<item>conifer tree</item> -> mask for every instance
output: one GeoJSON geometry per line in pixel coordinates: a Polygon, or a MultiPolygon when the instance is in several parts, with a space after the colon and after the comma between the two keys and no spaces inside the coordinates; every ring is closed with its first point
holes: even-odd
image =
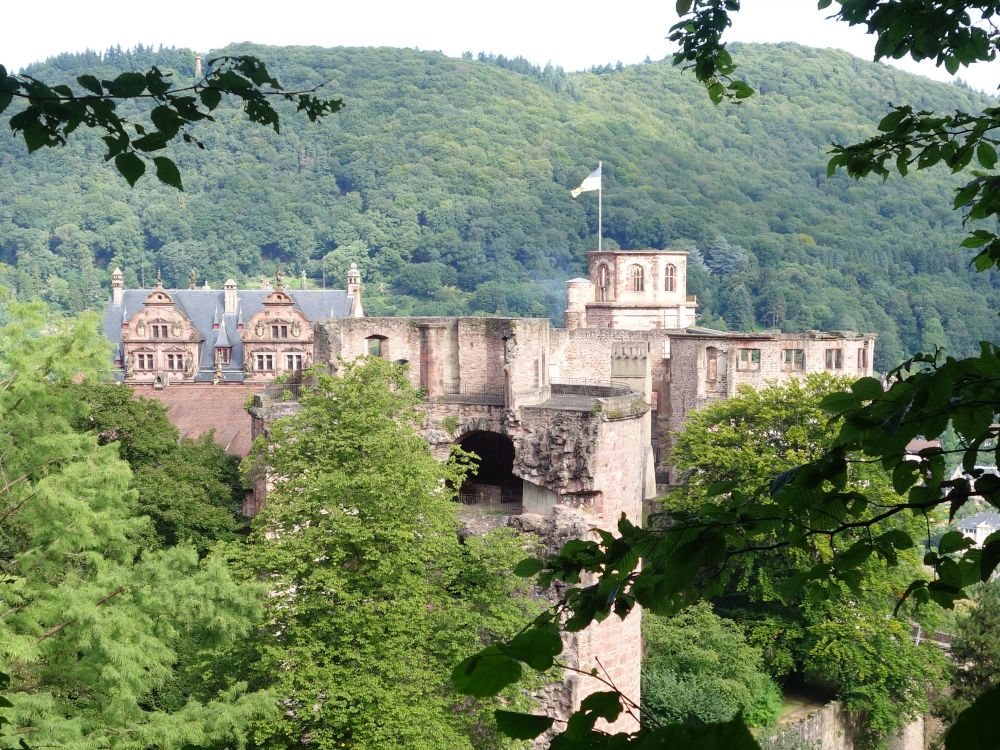
{"type": "Polygon", "coordinates": [[[242,744],[249,719],[271,714],[273,702],[264,694],[250,694],[236,681],[220,692],[193,686],[184,700],[164,708],[157,696],[177,677],[181,645],[190,661],[248,632],[256,608],[257,590],[251,586],[237,587],[220,561],[210,558],[200,563],[194,548],[183,546],[149,552],[136,542],[147,533],[148,519],[129,514],[131,472],[114,445],[100,446],[96,435],[73,428],[85,408],[66,385],[108,370],[109,354],[93,316],[57,321],[47,319],[42,305],[11,306],[9,323],[0,329],[0,502],[0,671],[11,676],[0,715],[7,724],[7,737],[28,741],[32,747],[115,748],[175,748],[216,743],[242,744]]]}

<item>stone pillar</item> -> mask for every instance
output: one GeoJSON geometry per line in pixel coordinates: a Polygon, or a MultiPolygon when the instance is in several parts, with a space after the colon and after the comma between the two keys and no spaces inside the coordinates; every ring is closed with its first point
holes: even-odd
{"type": "Polygon", "coordinates": [[[444,370],[442,338],[445,330],[444,324],[424,324],[419,326],[420,334],[420,383],[428,399],[435,399],[441,397],[444,393],[444,370]]]}

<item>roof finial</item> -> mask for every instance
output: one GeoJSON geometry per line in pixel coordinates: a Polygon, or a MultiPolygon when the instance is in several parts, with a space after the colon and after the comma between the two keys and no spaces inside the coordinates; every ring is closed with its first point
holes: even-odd
{"type": "Polygon", "coordinates": [[[157,287],[161,289],[163,288],[163,284],[161,270],[157,268],[157,273],[156,277],[157,281],[157,287]]]}
{"type": "Polygon", "coordinates": [[[307,276],[304,267],[301,271],[301,289],[306,290],[307,288],[307,276]]]}
{"type": "Polygon", "coordinates": [[[275,277],[275,291],[284,291],[284,277],[280,267],[276,270],[275,277]]]}
{"type": "Polygon", "coordinates": [[[192,268],[189,273],[189,289],[196,289],[196,271],[192,268]]]}

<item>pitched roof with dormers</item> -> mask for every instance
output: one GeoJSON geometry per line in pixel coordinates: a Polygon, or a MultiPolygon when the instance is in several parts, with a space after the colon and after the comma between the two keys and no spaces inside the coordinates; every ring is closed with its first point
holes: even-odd
{"type": "MultiPolygon", "coordinates": [[[[237,310],[233,313],[220,313],[224,308],[224,289],[169,289],[164,291],[198,331],[201,340],[200,369],[195,375],[195,381],[212,381],[215,376],[215,363],[214,348],[218,346],[232,346],[231,364],[222,367],[225,382],[243,382],[243,371],[236,366],[243,361],[243,343],[238,332],[241,326],[263,308],[266,298],[275,291],[270,289],[237,290],[237,310]],[[219,344],[220,334],[229,344],[219,344]]],[[[336,318],[350,317],[351,299],[345,290],[293,290],[285,289],[285,293],[291,298],[293,308],[301,312],[310,323],[336,318]]],[[[103,325],[104,334],[115,347],[116,357],[123,357],[121,329],[124,322],[144,307],[153,290],[145,289],[125,289],[122,294],[121,304],[115,305],[111,299],[106,308],[103,325]]]]}

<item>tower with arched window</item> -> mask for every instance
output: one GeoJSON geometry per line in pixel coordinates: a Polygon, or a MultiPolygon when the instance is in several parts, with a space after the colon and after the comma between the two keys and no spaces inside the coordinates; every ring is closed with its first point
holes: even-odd
{"type": "Polygon", "coordinates": [[[669,250],[615,250],[588,253],[589,279],[573,279],[567,283],[567,307],[564,321],[567,328],[611,328],[627,330],[682,329],[695,325],[697,305],[697,298],[687,295],[686,285],[687,251],[669,250]]]}

